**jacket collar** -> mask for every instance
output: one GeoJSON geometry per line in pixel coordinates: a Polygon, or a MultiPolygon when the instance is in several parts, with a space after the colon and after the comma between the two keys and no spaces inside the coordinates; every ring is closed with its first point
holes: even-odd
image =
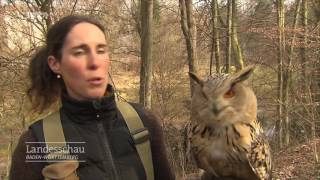
{"type": "Polygon", "coordinates": [[[114,93],[113,88],[110,84],[108,84],[107,89],[107,95],[101,98],[101,99],[89,101],[82,101],[76,100],[67,95],[67,93],[63,93],[61,99],[62,105],[61,110],[66,114],[69,119],[77,123],[89,123],[97,121],[113,120],[116,114],[116,110],[117,110],[116,106],[115,97],[114,93]]]}

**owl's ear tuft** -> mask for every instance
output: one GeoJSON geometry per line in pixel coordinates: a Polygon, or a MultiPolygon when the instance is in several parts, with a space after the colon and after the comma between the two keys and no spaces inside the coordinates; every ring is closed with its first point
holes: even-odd
{"type": "Polygon", "coordinates": [[[246,67],[240,71],[235,74],[234,77],[233,83],[235,84],[239,82],[245,81],[246,80],[253,74],[255,67],[256,66],[248,66],[246,67]]]}
{"type": "Polygon", "coordinates": [[[204,83],[203,82],[195,73],[191,72],[189,72],[189,75],[192,80],[202,87],[204,83]]]}

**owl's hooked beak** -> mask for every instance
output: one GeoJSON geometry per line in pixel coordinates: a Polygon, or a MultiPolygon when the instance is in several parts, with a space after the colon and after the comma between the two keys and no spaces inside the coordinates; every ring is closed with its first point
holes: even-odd
{"type": "Polygon", "coordinates": [[[217,116],[218,116],[220,112],[224,111],[228,106],[229,105],[221,106],[220,107],[214,104],[210,104],[212,105],[209,107],[211,107],[211,111],[217,116]]]}
{"type": "Polygon", "coordinates": [[[216,105],[212,104],[211,107],[211,111],[216,115],[218,115],[219,111],[220,110],[218,110],[216,105]]]}

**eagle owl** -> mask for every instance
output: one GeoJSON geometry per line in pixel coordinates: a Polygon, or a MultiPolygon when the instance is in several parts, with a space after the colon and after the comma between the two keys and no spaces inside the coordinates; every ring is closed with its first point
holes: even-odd
{"type": "Polygon", "coordinates": [[[191,103],[191,117],[192,121],[189,125],[187,134],[188,138],[188,149],[199,168],[203,169],[209,179],[231,179],[254,180],[264,180],[271,179],[271,155],[269,145],[265,137],[262,129],[256,119],[257,115],[257,100],[254,92],[243,82],[253,73],[254,67],[250,66],[233,75],[221,74],[209,77],[207,80],[202,80],[192,73],[189,74],[191,78],[195,82],[196,86],[191,103]]]}

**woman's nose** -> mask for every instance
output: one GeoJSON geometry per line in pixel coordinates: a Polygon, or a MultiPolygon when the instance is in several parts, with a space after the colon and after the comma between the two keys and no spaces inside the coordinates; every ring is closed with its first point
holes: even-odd
{"type": "Polygon", "coordinates": [[[99,58],[97,53],[95,52],[91,52],[89,56],[88,57],[88,65],[89,69],[93,69],[93,70],[98,68],[99,64],[97,63],[99,63],[99,59],[97,58],[99,58]]]}

